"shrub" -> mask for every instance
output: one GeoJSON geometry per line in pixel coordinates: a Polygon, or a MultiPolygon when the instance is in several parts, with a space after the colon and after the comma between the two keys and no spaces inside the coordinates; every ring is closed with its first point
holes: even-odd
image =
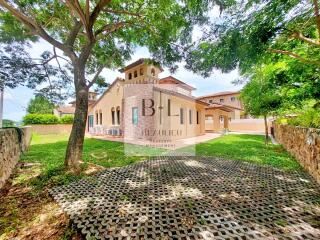
{"type": "Polygon", "coordinates": [[[67,124],[72,124],[74,119],[74,116],[70,115],[66,115],[60,118],[60,123],[67,124]]]}
{"type": "Polygon", "coordinates": [[[315,109],[311,108],[313,109],[309,109],[300,114],[296,117],[294,118],[288,119],[288,124],[296,126],[299,126],[311,128],[320,128],[320,111],[319,109],[315,109]]]}
{"type": "Polygon", "coordinates": [[[56,116],[52,114],[27,114],[23,119],[24,124],[55,124],[59,123],[59,118],[56,116]]]}

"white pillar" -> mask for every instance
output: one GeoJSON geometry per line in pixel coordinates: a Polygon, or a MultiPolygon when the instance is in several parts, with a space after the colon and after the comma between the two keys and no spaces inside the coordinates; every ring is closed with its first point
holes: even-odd
{"type": "Polygon", "coordinates": [[[3,100],[4,96],[3,98],[4,93],[4,89],[1,89],[1,86],[0,89],[0,128],[2,128],[3,113],[3,100]]]}

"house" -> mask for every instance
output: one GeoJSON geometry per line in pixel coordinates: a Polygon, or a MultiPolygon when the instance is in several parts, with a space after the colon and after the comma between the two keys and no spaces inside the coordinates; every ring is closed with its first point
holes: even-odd
{"type": "MultiPolygon", "coordinates": [[[[53,113],[58,117],[62,117],[67,115],[71,116],[69,115],[73,116],[75,112],[75,106],[76,102],[75,100],[68,103],[71,105],[62,106],[58,106],[58,107],[54,109],[53,113]]],[[[89,92],[88,97],[88,111],[89,111],[91,106],[96,102],[98,93],[94,92],[89,92]]]]}
{"type": "Polygon", "coordinates": [[[128,139],[138,139],[171,141],[171,140],[187,138],[205,134],[205,109],[209,104],[198,99],[193,96],[192,92],[195,88],[171,76],[160,78],[159,75],[163,70],[158,64],[148,59],[143,58],[121,69],[120,72],[124,74],[124,78],[117,78],[95,103],[93,104],[88,116],[88,124],[87,129],[91,134],[106,135],[114,135],[121,136],[128,139]]]}
{"type": "Polygon", "coordinates": [[[240,91],[228,91],[226,92],[220,92],[212,94],[199,97],[197,99],[210,104],[205,109],[205,128],[207,132],[215,132],[224,130],[229,128],[229,122],[240,119],[247,118],[247,117],[244,113],[243,105],[240,99],[239,100],[240,91]]]}

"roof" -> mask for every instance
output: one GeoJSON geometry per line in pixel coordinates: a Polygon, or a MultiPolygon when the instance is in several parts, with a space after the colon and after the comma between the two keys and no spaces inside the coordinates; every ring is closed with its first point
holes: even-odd
{"type": "Polygon", "coordinates": [[[183,98],[189,100],[194,101],[199,104],[203,105],[208,106],[209,104],[200,100],[196,99],[195,97],[189,96],[179,93],[175,91],[173,91],[159,87],[154,86],[153,89],[160,92],[164,92],[169,94],[172,95],[183,98]]]}
{"type": "Polygon", "coordinates": [[[111,84],[104,92],[99,98],[99,99],[95,101],[95,103],[91,106],[93,107],[103,98],[106,93],[110,91],[110,88],[111,90],[113,86],[119,81],[124,81],[124,79],[117,77],[111,84]]]}
{"type": "Polygon", "coordinates": [[[70,114],[74,114],[75,112],[75,107],[71,106],[61,106],[55,109],[57,110],[57,111],[61,113],[70,114]]]}
{"type": "Polygon", "coordinates": [[[234,109],[238,110],[242,110],[244,109],[240,108],[230,105],[220,103],[216,102],[212,102],[207,108],[207,109],[211,109],[219,107],[223,107],[226,108],[231,109],[232,112],[233,110],[234,109]]]}
{"type": "MultiPolygon", "coordinates": [[[[122,74],[123,72],[135,67],[146,62],[146,61],[150,61],[155,63],[157,63],[152,60],[153,59],[144,58],[140,58],[140,59],[130,64],[123,68],[119,69],[119,70],[122,74]]],[[[158,66],[161,71],[163,71],[163,68],[160,66],[158,66]]]]}
{"type": "Polygon", "coordinates": [[[225,92],[220,92],[211,94],[198,97],[198,99],[206,98],[211,97],[222,96],[227,95],[240,94],[240,91],[223,91],[225,92]]]}
{"type": "Polygon", "coordinates": [[[187,84],[180,80],[172,76],[168,76],[168,77],[163,78],[159,80],[159,84],[170,84],[174,83],[175,84],[179,84],[183,87],[189,90],[195,90],[197,89],[192,86],[188,84],[187,84]]]}

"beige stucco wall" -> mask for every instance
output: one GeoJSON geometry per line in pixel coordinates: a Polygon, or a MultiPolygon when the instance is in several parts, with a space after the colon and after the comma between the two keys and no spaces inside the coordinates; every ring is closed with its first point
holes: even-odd
{"type": "Polygon", "coordinates": [[[158,77],[158,76],[161,72],[161,70],[159,68],[152,65],[140,64],[142,65],[139,65],[126,71],[125,72],[125,79],[126,83],[130,84],[131,83],[136,83],[140,84],[145,83],[155,83],[159,80],[158,77]],[[154,77],[151,73],[152,69],[154,69],[155,74],[154,77]],[[134,77],[134,72],[136,71],[137,73],[137,77],[134,77]],[[129,74],[131,73],[132,75],[132,79],[129,79],[129,74]],[[142,69],[143,73],[143,75],[140,74],[140,69],[142,69]]]}
{"type": "Polygon", "coordinates": [[[19,159],[22,152],[26,151],[28,149],[31,139],[31,129],[28,127],[24,127],[20,129],[22,130],[21,142],[19,142],[19,136],[17,130],[13,128],[4,129],[0,129],[0,189],[4,184],[7,179],[8,179],[19,159]]]}
{"type": "Polygon", "coordinates": [[[205,130],[208,131],[218,132],[223,130],[224,128],[224,123],[222,122],[220,122],[220,116],[226,116],[226,117],[228,120],[231,116],[232,112],[226,112],[222,110],[218,109],[207,109],[205,110],[205,114],[206,116],[210,116],[213,118],[211,122],[207,121],[205,125],[205,130]]]}
{"type": "Polygon", "coordinates": [[[32,133],[41,134],[39,135],[56,134],[71,134],[72,124],[47,124],[49,125],[41,124],[33,124],[35,125],[30,125],[32,133]]]}
{"type": "MultiPolygon", "coordinates": [[[[94,115],[94,127],[99,126],[103,126],[107,127],[118,126],[116,112],[115,113],[115,123],[113,126],[112,121],[112,116],[111,111],[113,107],[116,110],[118,106],[120,109],[120,114],[122,111],[123,87],[123,81],[119,81],[113,85],[99,100],[94,106],[89,109],[89,115],[94,115]],[[98,125],[97,123],[96,114],[98,113],[98,118],[100,118],[99,113],[102,113],[102,124],[100,124],[100,120],[98,121],[98,125]]],[[[120,124],[121,122],[121,117],[120,119],[120,124]]]]}
{"type": "MultiPolygon", "coordinates": [[[[234,119],[229,122],[229,129],[230,131],[245,132],[255,132],[264,133],[265,130],[264,119],[234,119]]],[[[268,129],[270,129],[270,125],[269,123],[268,129]]]]}

